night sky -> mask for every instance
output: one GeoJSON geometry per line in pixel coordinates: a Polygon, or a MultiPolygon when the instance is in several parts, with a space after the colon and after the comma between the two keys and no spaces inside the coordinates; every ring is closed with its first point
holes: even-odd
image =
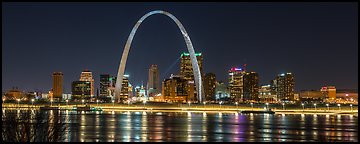
{"type": "MultiPolygon", "coordinates": [[[[116,75],[125,43],[131,30],[138,19],[148,12],[155,10],[164,10],[170,12],[180,20],[186,29],[192,41],[195,51],[203,54],[203,67],[204,73],[213,72],[218,79],[227,82],[227,72],[231,67],[240,66],[247,63],[247,70],[259,73],[260,79],[260,85],[267,84],[279,73],[293,72],[295,79],[295,90],[316,89],[326,85],[335,85],[337,89],[357,89],[358,85],[358,8],[357,3],[214,3],[141,3],[2,3],[2,91],[6,91],[15,86],[22,90],[29,91],[39,90],[44,92],[50,90],[52,86],[52,72],[61,71],[64,75],[64,93],[71,93],[71,82],[79,80],[80,74],[86,68],[93,72],[95,83],[95,91],[99,86],[99,75],[105,73],[116,75]]],[[[125,73],[130,75],[130,83],[134,86],[147,83],[148,69],[151,64],[158,64],[160,71],[161,80],[169,77],[171,73],[179,73],[179,58],[181,53],[187,50],[182,34],[174,22],[164,15],[153,15],[144,21],[137,31],[130,50],[125,73]]]]}

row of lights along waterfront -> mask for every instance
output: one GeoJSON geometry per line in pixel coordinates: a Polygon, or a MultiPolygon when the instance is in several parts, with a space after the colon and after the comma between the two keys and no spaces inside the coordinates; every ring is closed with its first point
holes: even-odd
{"type": "MultiPolygon", "coordinates": [[[[265,103],[267,111],[269,108],[269,103],[265,103]]],[[[341,111],[341,104],[337,104],[339,111],[341,111]]],[[[305,104],[303,103],[302,103],[301,104],[304,112],[305,108],[305,104]]],[[[235,102],[236,108],[238,111],[238,107],[239,103],[237,102],[235,102]]],[[[326,104],[327,110],[330,111],[330,109],[329,104],[326,104]]],[[[31,99],[32,106],[34,106],[34,103],[35,99],[31,99]]],[[[285,110],[285,103],[282,103],[282,109],[285,110]]],[[[317,103],[313,104],[316,112],[317,108],[317,104],[315,104],[317,103]]],[[[20,106],[20,99],[17,99],[18,105],[19,108],[20,106]]],[[[223,102],[221,101],[219,102],[220,108],[221,109],[223,102]]],[[[352,104],[348,105],[350,106],[351,111],[353,111],[353,106],[352,104]]],[[[113,105],[113,109],[115,106],[115,102],[116,101],[112,100],[113,105]]],[[[254,103],[250,103],[252,109],[253,111],[253,107],[254,103]]],[[[66,100],[66,105],[68,108],[68,102],[70,101],[66,100]]],[[[143,101],[144,107],[145,108],[146,101],[143,101]]],[[[82,105],[84,105],[85,100],[82,100],[82,105]]],[[[204,106],[204,110],[205,108],[206,102],[203,102],[204,106]]],[[[98,102],[100,101],[98,100],[96,101],[97,105],[98,106],[99,106],[98,102]]],[[[50,100],[51,104],[52,107],[53,100],[50,100]]],[[[188,102],[189,108],[191,103],[192,102],[188,102]]],[[[130,106],[130,101],[128,101],[128,106],[130,106]]],[[[5,100],[6,99],[3,99],[3,103],[5,100]]]]}

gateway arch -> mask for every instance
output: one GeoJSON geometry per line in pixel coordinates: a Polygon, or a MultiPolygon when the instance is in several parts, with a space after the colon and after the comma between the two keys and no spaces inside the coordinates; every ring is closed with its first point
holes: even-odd
{"type": "Polygon", "coordinates": [[[195,80],[195,84],[197,89],[197,100],[200,102],[204,101],[203,95],[204,89],[203,90],[202,80],[198,63],[192,43],[185,29],[179,20],[173,15],[168,12],[160,10],[156,10],[148,13],[141,17],[137,22],[133,28],[127,40],[122,56],[118,70],[117,78],[116,82],[115,91],[115,98],[117,98],[119,103],[120,101],[120,96],[123,78],[124,73],[127,59],[130,47],[135,34],[138,28],[143,21],[148,17],[152,15],[158,14],[162,14],[167,16],[171,18],[177,25],[183,35],[185,42],[189,52],[193,70],[195,80]]]}

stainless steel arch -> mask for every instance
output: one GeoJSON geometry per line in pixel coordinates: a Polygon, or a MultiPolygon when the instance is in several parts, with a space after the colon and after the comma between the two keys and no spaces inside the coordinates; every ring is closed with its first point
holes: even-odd
{"type": "Polygon", "coordinates": [[[203,91],[204,93],[200,71],[193,46],[189,36],[188,35],[185,29],[179,20],[174,16],[168,12],[160,10],[156,10],[148,13],[141,17],[137,22],[133,28],[129,36],[124,49],[118,71],[115,89],[115,97],[119,98],[118,99],[118,102],[120,102],[120,96],[123,78],[124,73],[128,54],[134,36],[138,28],[143,21],[144,20],[148,17],[155,14],[163,14],[171,18],[177,25],[181,31],[181,33],[182,33],[188,49],[192,63],[193,71],[196,85],[198,93],[197,94],[199,103],[200,102],[204,101],[203,98],[203,91]]]}

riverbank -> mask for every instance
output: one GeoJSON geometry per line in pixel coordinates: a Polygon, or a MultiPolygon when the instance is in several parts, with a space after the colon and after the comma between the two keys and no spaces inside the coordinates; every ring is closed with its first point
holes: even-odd
{"type": "MultiPolygon", "coordinates": [[[[203,113],[239,113],[240,111],[249,110],[260,111],[265,109],[260,108],[246,107],[223,107],[201,106],[194,106],[190,107],[186,106],[169,106],[165,107],[159,106],[145,105],[104,105],[90,104],[91,107],[97,107],[101,108],[105,112],[180,112],[203,113]]],[[[308,114],[315,115],[313,114],[320,115],[351,115],[358,116],[358,112],[357,108],[352,110],[346,109],[343,110],[339,109],[330,108],[326,109],[322,108],[315,109],[274,109],[272,110],[275,111],[275,114],[301,114],[310,115],[308,114]]],[[[38,110],[46,104],[42,105],[14,104],[6,104],[1,106],[3,110],[38,110]]],[[[84,105],[53,105],[53,107],[57,107],[61,110],[67,110],[71,111],[73,107],[80,106],[84,105]]]]}

